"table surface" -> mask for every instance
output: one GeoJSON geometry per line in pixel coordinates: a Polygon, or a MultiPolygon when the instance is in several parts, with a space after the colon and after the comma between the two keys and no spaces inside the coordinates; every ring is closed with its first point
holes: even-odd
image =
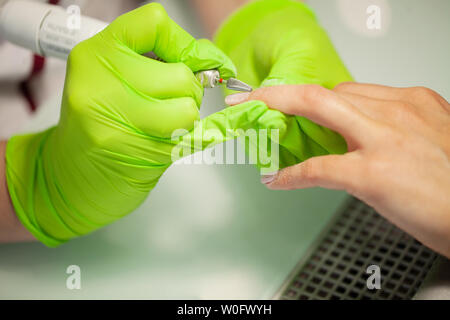
{"type": "MultiPolygon", "coordinates": [[[[269,191],[259,183],[259,172],[250,165],[195,165],[179,164],[171,167],[143,205],[137,211],[120,221],[92,234],[72,241],[56,249],[48,249],[39,243],[0,245],[0,298],[53,298],[76,299],[86,298],[211,299],[220,298],[255,299],[272,297],[283,281],[327,223],[346,195],[342,192],[317,189],[283,192],[269,191]],[[67,290],[66,285],[68,265],[78,265],[81,269],[81,290],[67,290]]],[[[448,99],[450,95],[448,80],[450,43],[445,38],[450,25],[447,15],[450,10],[450,2],[443,0],[427,1],[382,1],[370,0],[370,4],[379,4],[386,16],[386,29],[375,35],[359,29],[358,20],[348,22],[348,1],[335,1],[315,0],[310,3],[332,38],[343,59],[358,80],[401,86],[425,85],[435,89],[448,99]]],[[[177,22],[197,36],[201,32],[182,1],[161,1],[177,22]]],[[[59,98],[58,95],[43,107],[26,131],[33,131],[45,128],[57,121],[59,98]]],[[[219,110],[224,104],[220,91],[211,90],[207,93],[202,111],[203,115],[219,110]]]]}

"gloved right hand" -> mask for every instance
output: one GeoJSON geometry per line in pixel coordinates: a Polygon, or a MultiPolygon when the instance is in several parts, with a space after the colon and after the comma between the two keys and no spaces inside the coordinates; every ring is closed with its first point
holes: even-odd
{"type": "MultiPolygon", "coordinates": [[[[207,40],[197,41],[170,19],[161,5],[154,3],[139,8],[120,17],[100,33],[75,47],[69,56],[60,120],[57,126],[41,133],[13,137],[7,144],[6,169],[8,189],[17,215],[26,228],[39,240],[49,246],[56,246],[72,238],[89,233],[126,215],[140,205],[172,162],[172,150],[175,145],[170,136],[177,128],[192,131],[195,121],[199,119],[199,108],[203,95],[203,88],[194,75],[197,70],[218,69],[222,77],[236,76],[233,64],[220,50],[207,40]],[[141,55],[151,50],[168,63],[149,59],[141,55]]],[[[236,123],[249,118],[244,116],[235,118],[236,123]]],[[[217,115],[222,121],[226,121],[222,113],[217,115]]]]}

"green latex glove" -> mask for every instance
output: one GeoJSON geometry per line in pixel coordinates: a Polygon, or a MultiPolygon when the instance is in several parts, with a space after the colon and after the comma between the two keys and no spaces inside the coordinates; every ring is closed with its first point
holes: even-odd
{"type": "MultiPolygon", "coordinates": [[[[199,119],[199,108],[203,95],[203,88],[194,75],[197,70],[218,69],[224,79],[235,75],[234,65],[217,47],[207,40],[195,40],[171,20],[159,4],[150,4],[121,16],[99,34],[75,47],[69,58],[59,125],[41,133],[13,137],[7,144],[7,183],[15,210],[20,220],[35,237],[48,246],[56,246],[72,238],[86,234],[118,219],[131,212],[140,205],[172,162],[172,150],[175,144],[170,137],[175,129],[184,129],[192,133],[195,121],[199,119]],[[152,60],[140,55],[152,51],[169,63],[152,60]]],[[[265,106],[257,106],[240,112],[240,108],[227,110],[203,121],[205,128],[220,127],[222,133],[227,130],[221,125],[238,126],[242,122],[250,128],[266,110],[265,106]]],[[[228,138],[224,136],[217,139],[205,139],[204,146],[213,142],[218,143],[228,138]]]]}
{"type": "MultiPolygon", "coordinates": [[[[255,87],[285,84],[318,84],[328,88],[332,88],[341,82],[352,81],[351,76],[340,59],[326,33],[321,27],[312,11],[304,3],[288,0],[263,0],[252,2],[238,11],[227,20],[218,32],[215,43],[233,60],[237,68],[239,78],[255,87]]],[[[332,153],[344,153],[347,149],[344,139],[336,133],[326,128],[320,126],[303,117],[285,116],[284,122],[287,126],[280,138],[280,168],[290,166],[312,157],[332,153]]],[[[280,121],[278,114],[273,117],[280,121]]],[[[266,123],[270,122],[268,113],[266,123]]]]}

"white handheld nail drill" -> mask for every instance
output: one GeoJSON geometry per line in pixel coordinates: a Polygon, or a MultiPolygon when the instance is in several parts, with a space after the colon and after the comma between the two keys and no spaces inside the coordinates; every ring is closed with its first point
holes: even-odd
{"type": "MultiPolygon", "coordinates": [[[[67,10],[59,6],[38,2],[22,0],[0,0],[0,33],[4,39],[21,47],[26,48],[39,55],[47,57],[54,57],[66,60],[72,48],[80,42],[89,38],[101,31],[107,26],[107,23],[96,19],[84,16],[80,14],[78,7],[74,6],[69,7],[67,10]]],[[[208,70],[197,73],[197,77],[205,88],[211,88],[224,83],[229,89],[239,91],[253,91],[250,86],[236,79],[231,78],[226,81],[221,79],[218,70],[208,70]]]]}

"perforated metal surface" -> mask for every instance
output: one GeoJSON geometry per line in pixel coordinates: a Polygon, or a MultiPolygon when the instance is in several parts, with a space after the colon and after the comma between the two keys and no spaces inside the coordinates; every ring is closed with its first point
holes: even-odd
{"type": "Polygon", "coordinates": [[[281,290],[277,298],[294,300],[301,299],[411,299],[423,281],[437,255],[432,251],[390,223],[378,214],[374,210],[355,198],[351,198],[346,204],[308,257],[301,263],[291,279],[281,290]],[[377,265],[381,273],[381,289],[367,289],[367,279],[371,274],[366,271],[369,265],[377,265]]]}

